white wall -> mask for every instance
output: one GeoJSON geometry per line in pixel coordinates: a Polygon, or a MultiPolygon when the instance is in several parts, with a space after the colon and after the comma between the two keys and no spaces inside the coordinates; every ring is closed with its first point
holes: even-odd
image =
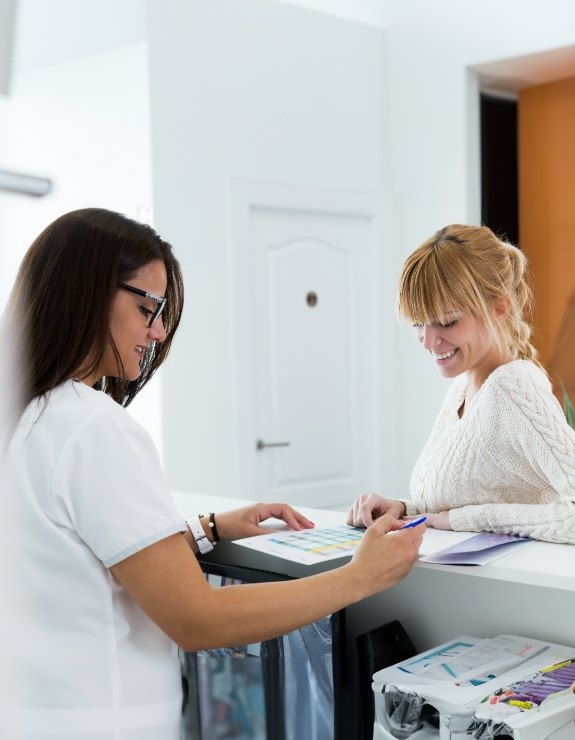
{"type": "Polygon", "coordinates": [[[282,2],[336,17],[367,24],[376,27],[384,28],[386,25],[389,0],[271,0],[275,2],[282,2]]]}
{"type": "MultiPolygon", "coordinates": [[[[128,15],[123,17],[113,3],[101,2],[94,7],[85,1],[55,0],[49,4],[36,0],[22,0],[17,17],[14,63],[9,96],[0,100],[0,168],[49,177],[54,184],[52,193],[39,199],[0,191],[0,312],[4,305],[23,254],[37,234],[56,217],[75,208],[98,206],[120,211],[135,217],[148,213],[151,206],[151,160],[147,55],[147,47],[142,35],[144,12],[142,0],[131,0],[123,6],[128,15]],[[113,27],[116,32],[106,35],[106,30],[113,27]]],[[[132,407],[134,414],[151,429],[157,443],[161,443],[159,378],[154,380],[132,407]]]]}
{"type": "Polygon", "coordinates": [[[2,168],[50,177],[54,185],[53,192],[41,199],[3,192],[0,197],[0,226],[4,257],[8,259],[7,269],[1,271],[4,292],[22,253],[44,226],[63,212],[88,205],[109,207],[135,214],[139,206],[151,204],[150,149],[149,137],[146,50],[144,44],[35,69],[15,77],[11,96],[4,112],[4,124],[7,140],[2,152],[2,168]]]}

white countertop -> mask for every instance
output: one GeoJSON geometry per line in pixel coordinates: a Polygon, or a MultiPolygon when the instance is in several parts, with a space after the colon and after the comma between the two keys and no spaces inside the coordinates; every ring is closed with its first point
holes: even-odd
{"type": "MultiPolygon", "coordinates": [[[[481,566],[449,566],[418,562],[416,568],[465,574],[471,577],[522,584],[568,591],[575,591],[575,546],[554,544],[534,541],[489,564],[481,566]]],[[[172,493],[178,511],[185,516],[195,512],[223,511],[240,507],[254,503],[247,500],[206,496],[181,492],[172,493]]],[[[332,526],[345,523],[345,513],[304,507],[297,507],[299,511],[309,518],[318,526],[332,526]]],[[[454,544],[465,537],[464,533],[451,532],[434,539],[425,537],[421,552],[425,554],[454,544]],[[441,539],[441,548],[437,546],[441,539]]]]}

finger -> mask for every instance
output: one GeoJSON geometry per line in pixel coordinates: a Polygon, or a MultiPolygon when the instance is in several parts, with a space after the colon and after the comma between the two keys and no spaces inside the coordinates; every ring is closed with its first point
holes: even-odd
{"type": "Polygon", "coordinates": [[[405,527],[405,526],[408,522],[403,519],[396,519],[394,518],[392,523],[391,526],[391,531],[396,531],[401,529],[405,527]]]}
{"type": "Polygon", "coordinates": [[[352,526],[353,526],[355,521],[354,514],[354,506],[352,505],[348,510],[346,518],[346,524],[352,526]]]}
{"type": "Polygon", "coordinates": [[[359,502],[355,502],[353,509],[353,526],[360,527],[365,527],[360,511],[360,506],[359,502]]]}
{"type": "Polygon", "coordinates": [[[358,516],[359,521],[360,521],[362,526],[369,527],[374,523],[374,519],[372,515],[372,508],[367,501],[360,506],[358,516]]]}
{"type": "Polygon", "coordinates": [[[355,500],[349,510],[347,517],[346,524],[353,526],[363,526],[363,524],[359,512],[360,501],[361,497],[355,500]]]}
{"type": "Polygon", "coordinates": [[[420,545],[423,539],[423,536],[425,531],[425,527],[413,527],[415,528],[402,529],[394,534],[394,537],[400,538],[404,539],[408,543],[420,545]]]}
{"type": "Polygon", "coordinates": [[[302,514],[286,504],[277,504],[269,508],[272,516],[281,519],[291,527],[296,530],[299,530],[303,528],[314,528],[314,523],[302,514]]]}
{"type": "Polygon", "coordinates": [[[297,522],[304,528],[315,528],[315,523],[305,516],[300,512],[290,507],[290,509],[297,522]]]}
{"type": "Polygon", "coordinates": [[[388,514],[386,514],[375,520],[375,521],[370,527],[370,529],[375,531],[381,535],[387,534],[388,532],[397,530],[401,528],[402,524],[392,516],[388,514]]]}

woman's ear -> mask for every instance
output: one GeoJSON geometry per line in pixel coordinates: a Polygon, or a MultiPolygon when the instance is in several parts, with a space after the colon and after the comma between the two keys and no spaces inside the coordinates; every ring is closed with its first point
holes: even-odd
{"type": "Polygon", "coordinates": [[[512,304],[510,297],[506,295],[501,295],[495,303],[494,312],[495,318],[500,321],[505,320],[508,316],[511,310],[512,304]]]}

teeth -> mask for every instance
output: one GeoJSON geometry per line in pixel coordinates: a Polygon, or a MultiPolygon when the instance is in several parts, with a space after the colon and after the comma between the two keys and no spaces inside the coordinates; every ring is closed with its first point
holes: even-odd
{"type": "Polygon", "coordinates": [[[432,353],[435,359],[440,360],[446,359],[449,358],[454,355],[456,350],[454,348],[454,350],[444,353],[440,354],[432,353]]]}

